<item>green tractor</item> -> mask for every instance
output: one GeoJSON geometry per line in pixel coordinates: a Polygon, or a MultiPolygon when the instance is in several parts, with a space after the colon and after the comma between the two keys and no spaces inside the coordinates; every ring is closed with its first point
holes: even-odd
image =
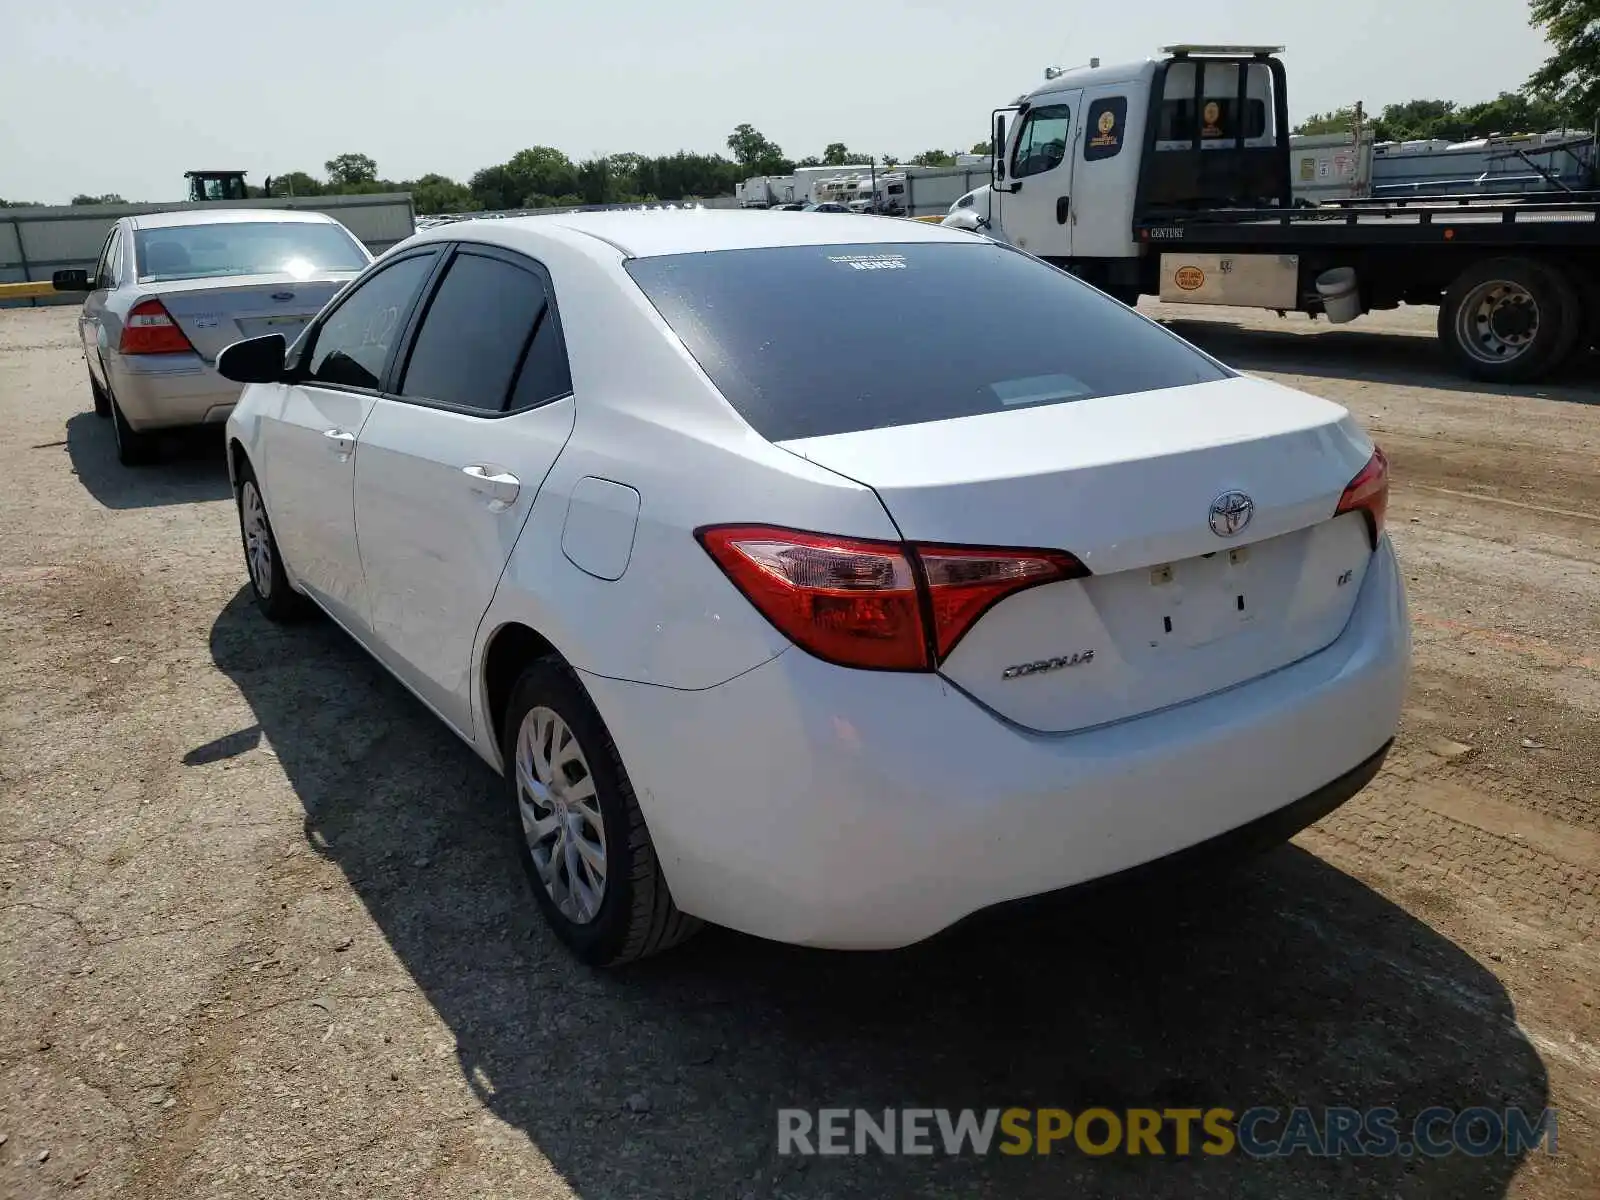
{"type": "Polygon", "coordinates": [[[245,181],[245,171],[189,171],[185,173],[189,183],[187,200],[193,202],[232,201],[250,199],[250,193],[245,181]]]}

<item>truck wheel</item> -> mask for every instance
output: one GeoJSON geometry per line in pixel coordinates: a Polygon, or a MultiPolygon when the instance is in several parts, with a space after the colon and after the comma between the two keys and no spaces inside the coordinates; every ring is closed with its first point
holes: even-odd
{"type": "Polygon", "coordinates": [[[1551,372],[1560,371],[1570,364],[1584,341],[1590,324],[1589,309],[1579,280],[1566,268],[1556,264],[1545,264],[1561,297],[1563,320],[1562,332],[1549,368],[1551,372]]]}
{"type": "Polygon", "coordinates": [[[1558,270],[1528,259],[1506,258],[1478,262],[1464,270],[1448,288],[1438,315],[1438,337],[1457,364],[1468,376],[1488,382],[1527,382],[1538,378],[1552,370],[1575,343],[1582,311],[1575,289],[1558,270]]]}

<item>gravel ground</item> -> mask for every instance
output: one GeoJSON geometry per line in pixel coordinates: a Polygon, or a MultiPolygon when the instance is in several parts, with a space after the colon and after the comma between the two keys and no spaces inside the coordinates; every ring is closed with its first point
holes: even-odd
{"type": "Polygon", "coordinates": [[[213,434],[173,445],[163,465],[127,472],[114,463],[110,428],[93,416],[71,310],[0,311],[0,827],[0,1195],[110,1197],[1053,1197],[1133,1191],[1180,1196],[1350,1195],[1575,1197],[1600,1195],[1600,721],[1600,370],[1541,389],[1482,390],[1444,374],[1425,309],[1366,319],[1350,330],[1217,309],[1206,317],[1150,308],[1228,362],[1346,402],[1390,450],[1396,481],[1391,521],[1415,606],[1417,667],[1397,751],[1367,792],[1249,870],[1209,884],[1066,905],[889,955],[804,952],[713,931],[671,956],[612,977],[575,968],[541,927],[516,865],[492,774],[326,621],[282,632],[260,621],[249,604],[220,444],[213,434]],[[1556,1107],[1559,1152],[1515,1157],[1288,1159],[1122,1157],[796,1159],[775,1153],[778,1107],[1256,1105],[1556,1107]]]}

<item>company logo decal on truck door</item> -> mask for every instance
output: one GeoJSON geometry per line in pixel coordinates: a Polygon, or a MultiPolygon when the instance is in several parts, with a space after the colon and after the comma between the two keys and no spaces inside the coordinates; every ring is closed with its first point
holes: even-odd
{"type": "Polygon", "coordinates": [[[1091,133],[1084,143],[1083,157],[1087,163],[1112,157],[1119,153],[1123,142],[1123,133],[1126,123],[1127,101],[1125,97],[1118,96],[1099,99],[1090,103],[1087,115],[1087,125],[1091,133]]]}

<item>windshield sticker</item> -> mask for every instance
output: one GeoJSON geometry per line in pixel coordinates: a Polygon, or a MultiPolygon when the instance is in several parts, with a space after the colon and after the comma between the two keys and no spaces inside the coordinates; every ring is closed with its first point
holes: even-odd
{"type": "Polygon", "coordinates": [[[830,262],[848,266],[857,270],[882,270],[907,269],[908,263],[903,255],[890,254],[848,255],[828,256],[830,262]]]}

